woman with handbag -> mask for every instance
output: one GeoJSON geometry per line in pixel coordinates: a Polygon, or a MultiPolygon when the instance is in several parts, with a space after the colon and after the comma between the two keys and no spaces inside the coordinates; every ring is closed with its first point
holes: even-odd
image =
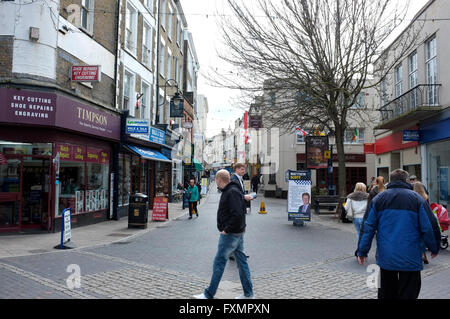
{"type": "Polygon", "coordinates": [[[189,202],[189,219],[192,219],[192,214],[196,214],[198,218],[198,216],[199,216],[197,207],[197,203],[199,199],[199,193],[198,188],[195,184],[195,180],[191,178],[190,183],[190,184],[186,191],[186,196],[189,202]]]}
{"type": "Polygon", "coordinates": [[[363,221],[364,215],[366,211],[369,194],[366,191],[366,185],[363,183],[357,183],[355,187],[354,192],[348,195],[345,207],[347,214],[347,218],[351,218],[355,227],[357,234],[357,242],[359,242],[359,237],[361,228],[363,221]]]}

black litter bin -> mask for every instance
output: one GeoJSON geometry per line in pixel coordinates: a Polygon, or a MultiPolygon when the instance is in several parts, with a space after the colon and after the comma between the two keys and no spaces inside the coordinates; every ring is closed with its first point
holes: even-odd
{"type": "Polygon", "coordinates": [[[130,195],[129,204],[128,224],[128,228],[147,228],[148,218],[148,211],[149,207],[148,200],[148,196],[144,194],[140,193],[135,193],[137,194],[130,195]]]}

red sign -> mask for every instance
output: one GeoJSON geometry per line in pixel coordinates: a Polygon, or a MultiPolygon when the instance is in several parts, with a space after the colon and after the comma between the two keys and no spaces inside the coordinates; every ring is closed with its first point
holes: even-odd
{"type": "Polygon", "coordinates": [[[101,73],[100,66],[72,66],[71,73],[71,77],[72,81],[81,82],[99,82],[101,79],[101,73]]]}
{"type": "Polygon", "coordinates": [[[59,152],[61,161],[66,161],[85,162],[103,164],[109,164],[109,152],[105,150],[93,148],[87,148],[84,146],[65,144],[56,144],[56,152],[59,152]]]}
{"type": "Polygon", "coordinates": [[[365,143],[364,146],[364,153],[367,154],[375,154],[375,143],[365,143]]]}
{"type": "Polygon", "coordinates": [[[153,221],[164,221],[168,219],[168,199],[165,197],[155,197],[153,205],[152,218],[153,221]]]}

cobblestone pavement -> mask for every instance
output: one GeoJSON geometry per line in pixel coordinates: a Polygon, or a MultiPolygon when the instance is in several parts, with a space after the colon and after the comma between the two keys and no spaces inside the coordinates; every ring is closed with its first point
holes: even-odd
{"type": "MultiPolygon", "coordinates": [[[[0,298],[117,298],[188,299],[204,290],[208,284],[212,273],[212,263],[217,247],[218,233],[216,227],[216,212],[219,194],[213,192],[206,203],[201,206],[199,218],[188,220],[186,215],[168,223],[163,224],[144,234],[102,246],[27,256],[0,259],[0,298]],[[66,268],[73,264],[78,265],[81,272],[80,288],[69,289],[66,282],[71,274],[66,268]]],[[[287,219],[285,200],[260,198],[253,205],[253,212],[247,216],[246,246],[256,297],[266,299],[376,299],[376,290],[367,288],[368,268],[358,265],[353,255],[355,247],[355,232],[352,225],[339,223],[331,216],[313,216],[313,221],[304,227],[294,227],[287,219]],[[258,210],[261,200],[265,201],[268,215],[259,215],[258,210]]],[[[420,298],[450,298],[450,251],[442,251],[438,258],[431,260],[422,273],[422,289],[420,298]]],[[[230,261],[227,266],[216,298],[232,298],[242,293],[236,263],[230,261]]],[[[369,264],[374,262],[373,252],[369,257],[369,264]]]]}

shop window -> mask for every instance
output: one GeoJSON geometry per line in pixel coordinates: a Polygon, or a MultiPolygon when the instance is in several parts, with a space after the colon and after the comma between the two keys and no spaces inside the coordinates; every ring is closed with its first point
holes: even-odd
{"type": "Polygon", "coordinates": [[[428,190],[431,203],[437,203],[448,207],[450,188],[450,181],[449,177],[450,165],[450,152],[448,151],[450,148],[450,140],[444,141],[427,145],[426,153],[428,158],[427,164],[428,182],[426,186],[428,190]]]}
{"type": "Polygon", "coordinates": [[[108,206],[109,184],[108,180],[109,174],[109,165],[92,163],[87,163],[87,176],[88,186],[86,192],[86,198],[85,203],[87,212],[102,210],[106,209],[108,206]]]}
{"type": "Polygon", "coordinates": [[[119,154],[119,168],[118,183],[119,187],[118,204],[120,206],[125,206],[129,204],[129,198],[131,189],[130,168],[130,155],[119,154]]]}
{"type": "Polygon", "coordinates": [[[156,165],[157,166],[156,171],[156,177],[157,175],[156,184],[156,197],[159,194],[169,195],[171,179],[170,181],[170,164],[163,162],[157,162],[156,165]]]}
{"type": "Polygon", "coordinates": [[[65,208],[71,208],[72,214],[76,214],[108,209],[109,205],[109,151],[66,144],[58,144],[56,147],[62,159],[66,158],[68,160],[61,160],[60,164],[59,179],[60,183],[56,185],[57,198],[56,199],[57,204],[55,215],[56,217],[61,216],[62,212],[65,208]]]}
{"type": "Polygon", "coordinates": [[[62,161],[60,165],[59,203],[58,210],[56,216],[61,216],[62,212],[65,208],[71,208],[73,213],[80,213],[84,211],[84,200],[85,178],[85,163],[81,162],[68,162],[62,161]]]}
{"type": "Polygon", "coordinates": [[[20,143],[0,141],[0,153],[7,155],[11,155],[15,154],[18,155],[41,155],[52,156],[52,143],[20,143]]]}

